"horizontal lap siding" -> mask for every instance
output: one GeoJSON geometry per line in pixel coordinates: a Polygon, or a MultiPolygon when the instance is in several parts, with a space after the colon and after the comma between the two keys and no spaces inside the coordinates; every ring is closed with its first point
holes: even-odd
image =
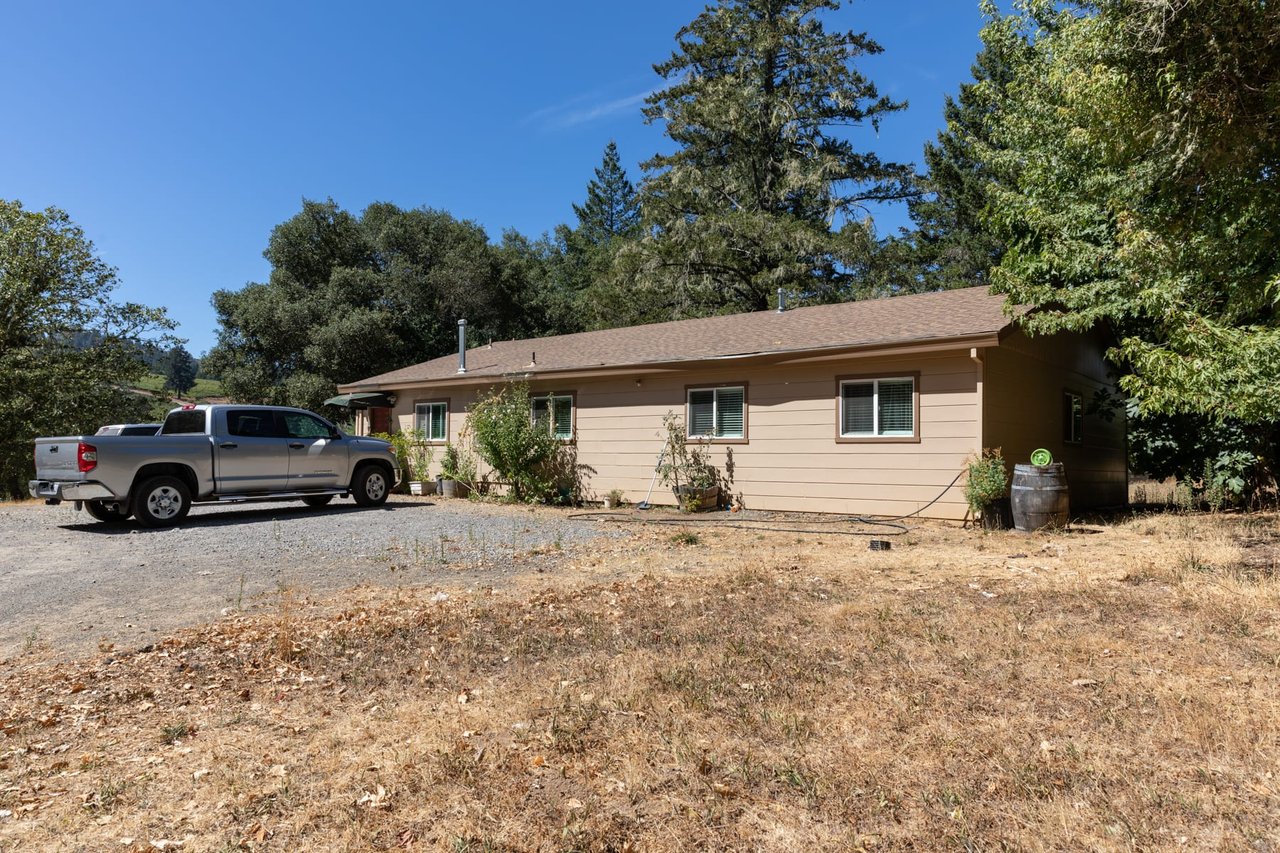
{"type": "MultiPolygon", "coordinates": [[[[664,438],[661,421],[668,410],[683,415],[687,385],[747,384],[748,444],[712,445],[711,457],[723,474],[733,458],[733,490],[749,508],[856,514],[899,515],[915,512],[945,492],[942,498],[922,514],[929,517],[962,518],[966,510],[960,485],[948,488],[977,444],[977,390],[975,366],[966,353],[907,359],[856,359],[820,366],[718,369],[684,374],[622,378],[530,383],[533,392],[574,392],[577,463],[583,467],[584,495],[593,500],[618,487],[633,504],[646,498],[664,438]],[[920,442],[851,444],[837,443],[836,376],[851,375],[900,376],[919,372],[920,442]]],[[[402,428],[411,428],[413,399],[449,399],[449,438],[457,443],[465,420],[462,412],[477,398],[474,391],[401,391],[395,413],[402,428]]],[[[650,499],[655,504],[674,504],[671,490],[657,483],[650,499]]],[[[437,448],[433,472],[438,472],[442,449],[437,448]]]]}
{"type": "Polygon", "coordinates": [[[1055,461],[1063,463],[1072,509],[1124,504],[1127,497],[1126,432],[1123,405],[1110,419],[1097,412],[1089,412],[1089,404],[1100,389],[1115,394],[1102,357],[1104,342],[1096,336],[1067,334],[1033,338],[1015,332],[998,349],[988,350],[985,362],[985,445],[1000,446],[1009,465],[1029,463],[1031,451],[1042,446],[1052,453],[1055,461]],[[1065,389],[1081,394],[1085,397],[1084,441],[1079,445],[1064,442],[1062,400],[1065,389]]]}
{"type": "MultiPolygon", "coordinates": [[[[645,498],[663,442],[662,417],[669,410],[683,415],[686,386],[747,383],[748,410],[747,444],[712,445],[711,458],[724,474],[731,456],[733,463],[732,489],[749,508],[894,515],[915,512],[943,492],[959,471],[976,442],[976,376],[969,358],[952,356],[909,361],[854,360],[834,366],[707,370],[682,376],[620,380],[584,382],[578,385],[578,461],[589,466],[588,491],[595,496],[619,487],[633,503],[645,498]],[[836,443],[836,377],[842,375],[900,375],[920,371],[921,442],[854,444],[836,443]]],[[[936,517],[961,518],[965,509],[960,488],[953,488],[925,514],[936,517]]],[[[672,504],[671,490],[658,483],[651,499],[655,503],[672,504]]]]}

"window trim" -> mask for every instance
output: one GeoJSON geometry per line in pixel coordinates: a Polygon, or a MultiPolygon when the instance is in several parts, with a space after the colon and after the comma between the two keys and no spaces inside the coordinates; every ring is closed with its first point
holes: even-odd
{"type": "Polygon", "coordinates": [[[424,441],[425,445],[442,446],[448,444],[450,434],[451,400],[447,398],[440,398],[436,399],[422,399],[414,400],[413,407],[413,420],[414,428],[418,429],[418,406],[445,405],[444,438],[434,439],[427,437],[424,441]]]}
{"type": "Polygon", "coordinates": [[[549,400],[550,423],[553,437],[563,444],[575,444],[577,436],[577,420],[578,408],[576,391],[549,391],[545,392],[533,392],[529,393],[530,413],[530,418],[533,419],[533,400],[549,400]],[[570,433],[568,437],[559,437],[554,434],[554,398],[566,398],[570,399],[570,433]]]}
{"type": "Polygon", "coordinates": [[[1085,394],[1073,388],[1064,387],[1062,391],[1062,405],[1063,409],[1062,438],[1064,444],[1072,446],[1080,446],[1084,444],[1085,438],[1085,394]],[[1080,407],[1080,428],[1078,436],[1074,430],[1074,419],[1070,407],[1072,397],[1079,399],[1080,407]]]}
{"type": "MultiPolygon", "coordinates": [[[[840,444],[918,444],[922,442],[920,415],[921,408],[920,379],[921,375],[919,371],[893,371],[884,373],[844,375],[835,377],[834,409],[835,413],[835,443],[840,444]],[[913,384],[912,396],[913,426],[913,435],[846,435],[842,433],[843,417],[843,386],[848,383],[889,381],[910,379],[913,384]]],[[[875,393],[878,399],[878,385],[875,393]]]]}
{"type": "Polygon", "coordinates": [[[749,381],[738,381],[709,384],[705,383],[684,385],[684,420],[686,431],[686,444],[745,445],[749,444],[749,418],[750,404],[749,381]],[[742,419],[743,423],[743,437],[726,438],[711,436],[696,436],[688,433],[690,418],[690,394],[695,391],[714,391],[741,388],[743,399],[742,419]]]}

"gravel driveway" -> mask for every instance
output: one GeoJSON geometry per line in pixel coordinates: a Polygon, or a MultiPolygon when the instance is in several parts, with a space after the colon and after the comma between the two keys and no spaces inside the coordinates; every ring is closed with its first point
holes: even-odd
{"type": "Polygon", "coordinates": [[[35,501],[0,504],[0,659],[40,644],[59,652],[84,652],[106,642],[129,649],[148,644],[174,628],[213,620],[228,608],[247,610],[267,604],[283,585],[301,592],[329,593],[361,584],[418,585],[448,589],[501,585],[517,575],[546,570],[564,558],[566,550],[593,538],[620,534],[555,510],[393,496],[383,508],[358,510],[350,500],[339,500],[319,511],[296,502],[196,506],[180,528],[145,531],[132,520],[122,525],[101,524],[65,504],[54,508],[35,501]]]}

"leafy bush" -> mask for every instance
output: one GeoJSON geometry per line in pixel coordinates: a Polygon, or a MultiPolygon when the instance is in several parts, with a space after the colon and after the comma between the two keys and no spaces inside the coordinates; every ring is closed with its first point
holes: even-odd
{"type": "Polygon", "coordinates": [[[719,485],[719,471],[710,461],[706,441],[701,441],[691,446],[681,417],[669,411],[663,418],[663,424],[666,434],[665,452],[658,470],[662,483],[671,486],[678,491],[682,485],[700,489],[719,485]]]}
{"type": "Polygon", "coordinates": [[[553,478],[549,470],[560,448],[560,442],[552,435],[545,422],[532,420],[528,386],[521,383],[494,389],[480,398],[471,408],[468,415],[468,425],[478,454],[494,471],[499,478],[510,484],[512,498],[518,500],[533,501],[546,497],[553,488],[553,478]]]}
{"type": "Polygon", "coordinates": [[[459,481],[474,485],[476,479],[477,465],[475,458],[464,446],[449,443],[445,447],[442,457],[441,475],[444,479],[459,481]]]}
{"type": "Polygon", "coordinates": [[[969,507],[975,516],[981,514],[988,505],[1005,496],[1008,485],[1007,469],[1000,448],[984,449],[981,455],[971,458],[967,467],[967,477],[965,487],[965,497],[969,507]]]}

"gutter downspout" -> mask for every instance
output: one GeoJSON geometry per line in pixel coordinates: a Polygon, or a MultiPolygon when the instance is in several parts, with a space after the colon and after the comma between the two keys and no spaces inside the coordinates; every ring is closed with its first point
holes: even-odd
{"type": "Polygon", "coordinates": [[[467,323],[466,319],[458,319],[458,342],[459,366],[457,370],[457,374],[464,374],[467,372],[466,367],[466,329],[467,323]]]}

